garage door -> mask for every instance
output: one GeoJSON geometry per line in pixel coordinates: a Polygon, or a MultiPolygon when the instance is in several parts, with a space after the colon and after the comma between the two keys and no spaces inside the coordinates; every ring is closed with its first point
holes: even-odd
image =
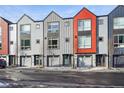
{"type": "Polygon", "coordinates": [[[20,65],[23,66],[27,67],[31,67],[31,57],[27,56],[29,57],[21,57],[21,60],[20,65]]]}
{"type": "Polygon", "coordinates": [[[114,64],[113,62],[114,67],[124,67],[124,56],[114,56],[114,64]]]}
{"type": "Polygon", "coordinates": [[[47,66],[51,67],[55,67],[60,66],[60,64],[59,57],[48,57],[48,62],[47,66]]]}
{"type": "Polygon", "coordinates": [[[92,63],[92,56],[79,56],[78,59],[78,67],[91,67],[92,63]]]}

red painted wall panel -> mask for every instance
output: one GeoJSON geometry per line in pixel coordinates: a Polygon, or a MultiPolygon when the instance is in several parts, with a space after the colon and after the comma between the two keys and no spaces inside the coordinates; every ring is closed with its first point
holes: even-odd
{"type": "Polygon", "coordinates": [[[87,9],[85,8],[84,8],[74,17],[74,21],[73,25],[74,29],[73,27],[74,31],[74,53],[96,53],[96,16],[87,9]],[[91,19],[91,24],[92,28],[91,29],[91,48],[85,48],[81,49],[83,48],[79,49],[78,46],[78,20],[80,19],[91,19]]]}
{"type": "Polygon", "coordinates": [[[2,29],[2,49],[0,49],[0,54],[4,55],[9,54],[9,50],[8,45],[9,47],[8,41],[8,37],[9,39],[8,34],[9,34],[8,27],[8,23],[2,19],[0,17],[0,25],[2,29]]]}

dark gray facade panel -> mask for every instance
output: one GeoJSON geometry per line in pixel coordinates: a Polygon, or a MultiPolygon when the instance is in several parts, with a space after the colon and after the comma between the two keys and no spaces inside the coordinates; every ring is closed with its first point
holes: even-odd
{"type": "MultiPolygon", "coordinates": [[[[114,50],[113,39],[113,35],[115,32],[113,30],[113,18],[118,17],[124,17],[124,6],[119,6],[115,8],[109,15],[109,25],[108,23],[109,27],[109,34],[108,32],[109,36],[108,34],[109,46],[108,45],[109,48],[109,62],[110,68],[112,66],[113,58],[114,50]]],[[[121,33],[122,33],[122,32],[121,31],[121,33]]],[[[118,51],[118,53],[119,53],[119,52],[118,51]]]]}

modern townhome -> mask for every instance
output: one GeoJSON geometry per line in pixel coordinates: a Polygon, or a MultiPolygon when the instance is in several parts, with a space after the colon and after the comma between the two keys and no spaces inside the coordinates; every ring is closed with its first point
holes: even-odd
{"type": "Polygon", "coordinates": [[[9,66],[17,66],[17,27],[16,23],[14,24],[15,23],[9,25],[9,66]]]}
{"type": "Polygon", "coordinates": [[[0,58],[6,60],[7,61],[7,65],[8,65],[9,59],[9,24],[13,23],[11,22],[6,19],[2,17],[0,17],[0,58]]]}
{"type": "Polygon", "coordinates": [[[50,67],[65,66],[72,66],[73,60],[73,18],[63,18],[58,15],[58,14],[53,11],[44,19],[44,66],[50,67]]]}
{"type": "Polygon", "coordinates": [[[110,12],[108,16],[109,16],[109,20],[108,25],[109,31],[108,29],[109,34],[108,39],[109,37],[109,66],[112,67],[124,66],[124,6],[120,5],[122,6],[118,6],[111,12],[110,12]]]}
{"type": "Polygon", "coordinates": [[[18,61],[18,65],[21,66],[33,67],[34,66],[42,66],[43,64],[43,22],[41,21],[35,21],[30,17],[29,16],[24,14],[18,21],[17,24],[17,43],[18,43],[17,47],[18,61]]]}
{"type": "Polygon", "coordinates": [[[96,40],[97,42],[97,35],[96,37],[97,31],[97,19],[96,15],[89,11],[88,9],[84,8],[82,10],[77,13],[74,17],[74,22],[73,20],[74,25],[73,30],[74,28],[74,53],[75,65],[78,67],[91,67],[96,66],[96,59],[97,45],[96,40]]]}
{"type": "Polygon", "coordinates": [[[96,61],[96,66],[108,67],[108,16],[106,15],[102,15],[104,16],[97,16],[97,46],[96,61]]]}

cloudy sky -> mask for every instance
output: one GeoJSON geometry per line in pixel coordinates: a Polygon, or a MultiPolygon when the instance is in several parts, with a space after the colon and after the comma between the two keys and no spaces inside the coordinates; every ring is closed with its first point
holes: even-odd
{"type": "Polygon", "coordinates": [[[51,5],[31,5],[23,6],[25,5],[19,6],[15,5],[13,6],[9,5],[5,6],[4,5],[0,5],[0,16],[1,16],[13,22],[17,22],[22,15],[25,14],[29,15],[31,17],[35,20],[43,20],[51,11],[55,11],[57,13],[62,17],[66,18],[67,17],[72,17],[77,13],[84,7],[88,8],[89,10],[97,15],[105,15],[112,11],[116,6],[112,5],[114,6],[110,5],[111,6],[103,5],[84,5],[86,6],[80,5],[53,5],[55,6],[51,5]]]}

